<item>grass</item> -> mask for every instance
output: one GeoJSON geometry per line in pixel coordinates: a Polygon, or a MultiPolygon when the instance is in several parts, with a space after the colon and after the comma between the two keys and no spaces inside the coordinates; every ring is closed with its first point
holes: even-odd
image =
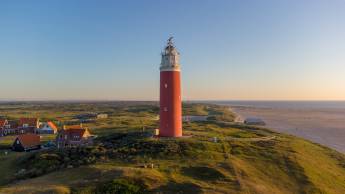
{"type": "MultiPolygon", "coordinates": [[[[106,104],[57,105],[57,107],[49,105],[49,110],[53,112],[57,111],[67,121],[73,118],[73,114],[79,114],[83,112],[107,112],[110,118],[87,124],[99,137],[97,144],[105,149],[106,158],[95,163],[74,168],[65,168],[40,176],[16,182],[11,181],[20,166],[18,162],[22,161],[29,153],[12,153],[7,156],[2,155],[0,165],[0,184],[3,188],[0,193],[92,193],[94,189],[113,180],[124,179],[139,185],[143,185],[149,193],[299,193],[345,193],[345,156],[333,150],[305,140],[291,136],[276,133],[266,129],[215,120],[196,122],[184,123],[184,133],[192,137],[175,139],[167,138],[151,138],[143,135],[156,127],[158,123],[156,117],[158,110],[156,104],[106,104]],[[269,137],[275,135],[274,139],[258,141],[249,141],[253,138],[269,137]],[[218,141],[214,142],[212,137],[217,137],[218,141]]],[[[186,104],[183,112],[193,115],[218,115],[218,119],[225,115],[228,119],[232,113],[227,112],[228,108],[214,105],[192,104],[186,104]]],[[[25,108],[26,105],[20,105],[18,109],[7,105],[5,110],[15,118],[19,111],[28,112],[32,109],[38,114],[47,111],[45,106],[39,108],[34,105],[25,108]]],[[[47,140],[53,138],[46,136],[47,140]]]]}
{"type": "Polygon", "coordinates": [[[16,165],[16,161],[24,155],[24,153],[8,152],[8,154],[5,154],[5,152],[3,149],[0,153],[0,159],[1,163],[0,168],[1,176],[0,181],[0,185],[4,185],[9,183],[9,182],[13,181],[13,174],[14,174],[19,170],[17,166],[16,165]]]}
{"type": "Polygon", "coordinates": [[[5,137],[0,137],[0,148],[3,149],[10,149],[16,137],[17,136],[3,136],[5,137]]]}

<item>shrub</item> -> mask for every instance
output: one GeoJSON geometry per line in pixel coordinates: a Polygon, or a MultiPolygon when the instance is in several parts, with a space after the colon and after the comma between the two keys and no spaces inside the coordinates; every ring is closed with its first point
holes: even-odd
{"type": "Polygon", "coordinates": [[[144,189],[140,186],[132,182],[122,179],[118,179],[101,185],[97,187],[95,193],[98,194],[139,194],[144,193],[144,189]]]}
{"type": "Polygon", "coordinates": [[[19,166],[26,170],[25,173],[18,173],[17,178],[21,179],[35,177],[63,168],[72,167],[76,167],[81,165],[85,165],[95,163],[99,159],[105,156],[105,151],[103,148],[95,146],[97,147],[87,147],[67,148],[63,150],[49,150],[38,152],[32,154],[27,157],[23,157],[22,159],[18,161],[19,166]]]}

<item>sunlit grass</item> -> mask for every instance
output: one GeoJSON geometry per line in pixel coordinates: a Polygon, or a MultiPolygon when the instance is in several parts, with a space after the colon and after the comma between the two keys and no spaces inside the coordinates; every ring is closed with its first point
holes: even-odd
{"type": "MultiPolygon", "coordinates": [[[[254,193],[345,193],[345,156],[337,152],[302,139],[291,136],[279,134],[266,129],[243,125],[230,122],[220,122],[216,120],[222,118],[233,118],[233,114],[223,107],[196,104],[185,106],[184,113],[192,115],[219,115],[215,121],[193,122],[183,122],[184,133],[190,137],[173,139],[165,138],[160,139],[147,137],[146,138],[128,137],[128,144],[118,144],[116,148],[129,157],[122,158],[117,155],[96,163],[75,168],[58,170],[38,177],[24,180],[18,183],[7,184],[14,176],[20,166],[16,162],[20,161],[30,153],[11,153],[7,156],[1,155],[0,170],[5,176],[0,176],[0,184],[6,187],[3,192],[7,193],[44,192],[66,193],[71,192],[86,193],[98,185],[117,178],[124,178],[135,181],[146,186],[153,193],[159,191],[163,193],[254,193]],[[255,141],[258,139],[272,136],[276,138],[260,141],[255,141]]],[[[121,106],[103,105],[84,105],[58,106],[56,110],[64,121],[73,120],[73,115],[85,112],[105,112],[109,113],[109,118],[86,124],[98,136],[100,142],[111,141],[111,135],[120,133],[149,132],[158,126],[157,116],[158,112],[157,105],[121,106]]],[[[36,114],[47,114],[56,119],[52,107],[47,112],[46,107],[40,108],[35,107],[25,107],[25,112],[29,112],[32,108],[36,114]]],[[[0,141],[1,146],[10,145],[14,137],[7,137],[0,141]]],[[[6,111],[16,117],[24,106],[12,111],[7,107],[6,111]]],[[[53,135],[43,136],[44,141],[53,140],[53,135]]]]}

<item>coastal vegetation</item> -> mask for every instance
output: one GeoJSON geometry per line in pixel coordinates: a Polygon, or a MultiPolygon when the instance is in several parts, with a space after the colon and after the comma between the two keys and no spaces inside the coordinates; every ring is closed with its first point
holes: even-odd
{"type": "MultiPolygon", "coordinates": [[[[345,193],[345,156],[328,148],[293,136],[277,133],[269,129],[245,125],[233,122],[235,116],[227,107],[208,104],[183,104],[183,115],[208,116],[207,121],[189,122],[183,122],[184,138],[160,138],[152,137],[153,131],[158,125],[158,105],[153,102],[139,102],[39,103],[27,103],[0,104],[0,111],[3,116],[14,118],[29,116],[55,121],[60,127],[63,123],[76,122],[75,115],[93,112],[109,114],[108,118],[85,123],[97,137],[93,146],[74,148],[68,148],[61,150],[51,149],[25,153],[19,153],[7,151],[12,142],[9,137],[0,138],[0,183],[1,187],[0,193],[79,193],[184,193],[345,193]]],[[[46,141],[54,139],[47,135],[46,141]]]]}

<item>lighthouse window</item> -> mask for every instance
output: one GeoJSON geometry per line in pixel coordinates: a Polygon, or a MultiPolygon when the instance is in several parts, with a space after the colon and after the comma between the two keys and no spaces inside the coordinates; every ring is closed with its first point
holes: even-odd
{"type": "Polygon", "coordinates": [[[167,107],[164,107],[164,111],[167,112],[168,111],[167,107]]]}
{"type": "Polygon", "coordinates": [[[168,86],[168,84],[166,82],[164,86],[166,89],[168,86]]]}

